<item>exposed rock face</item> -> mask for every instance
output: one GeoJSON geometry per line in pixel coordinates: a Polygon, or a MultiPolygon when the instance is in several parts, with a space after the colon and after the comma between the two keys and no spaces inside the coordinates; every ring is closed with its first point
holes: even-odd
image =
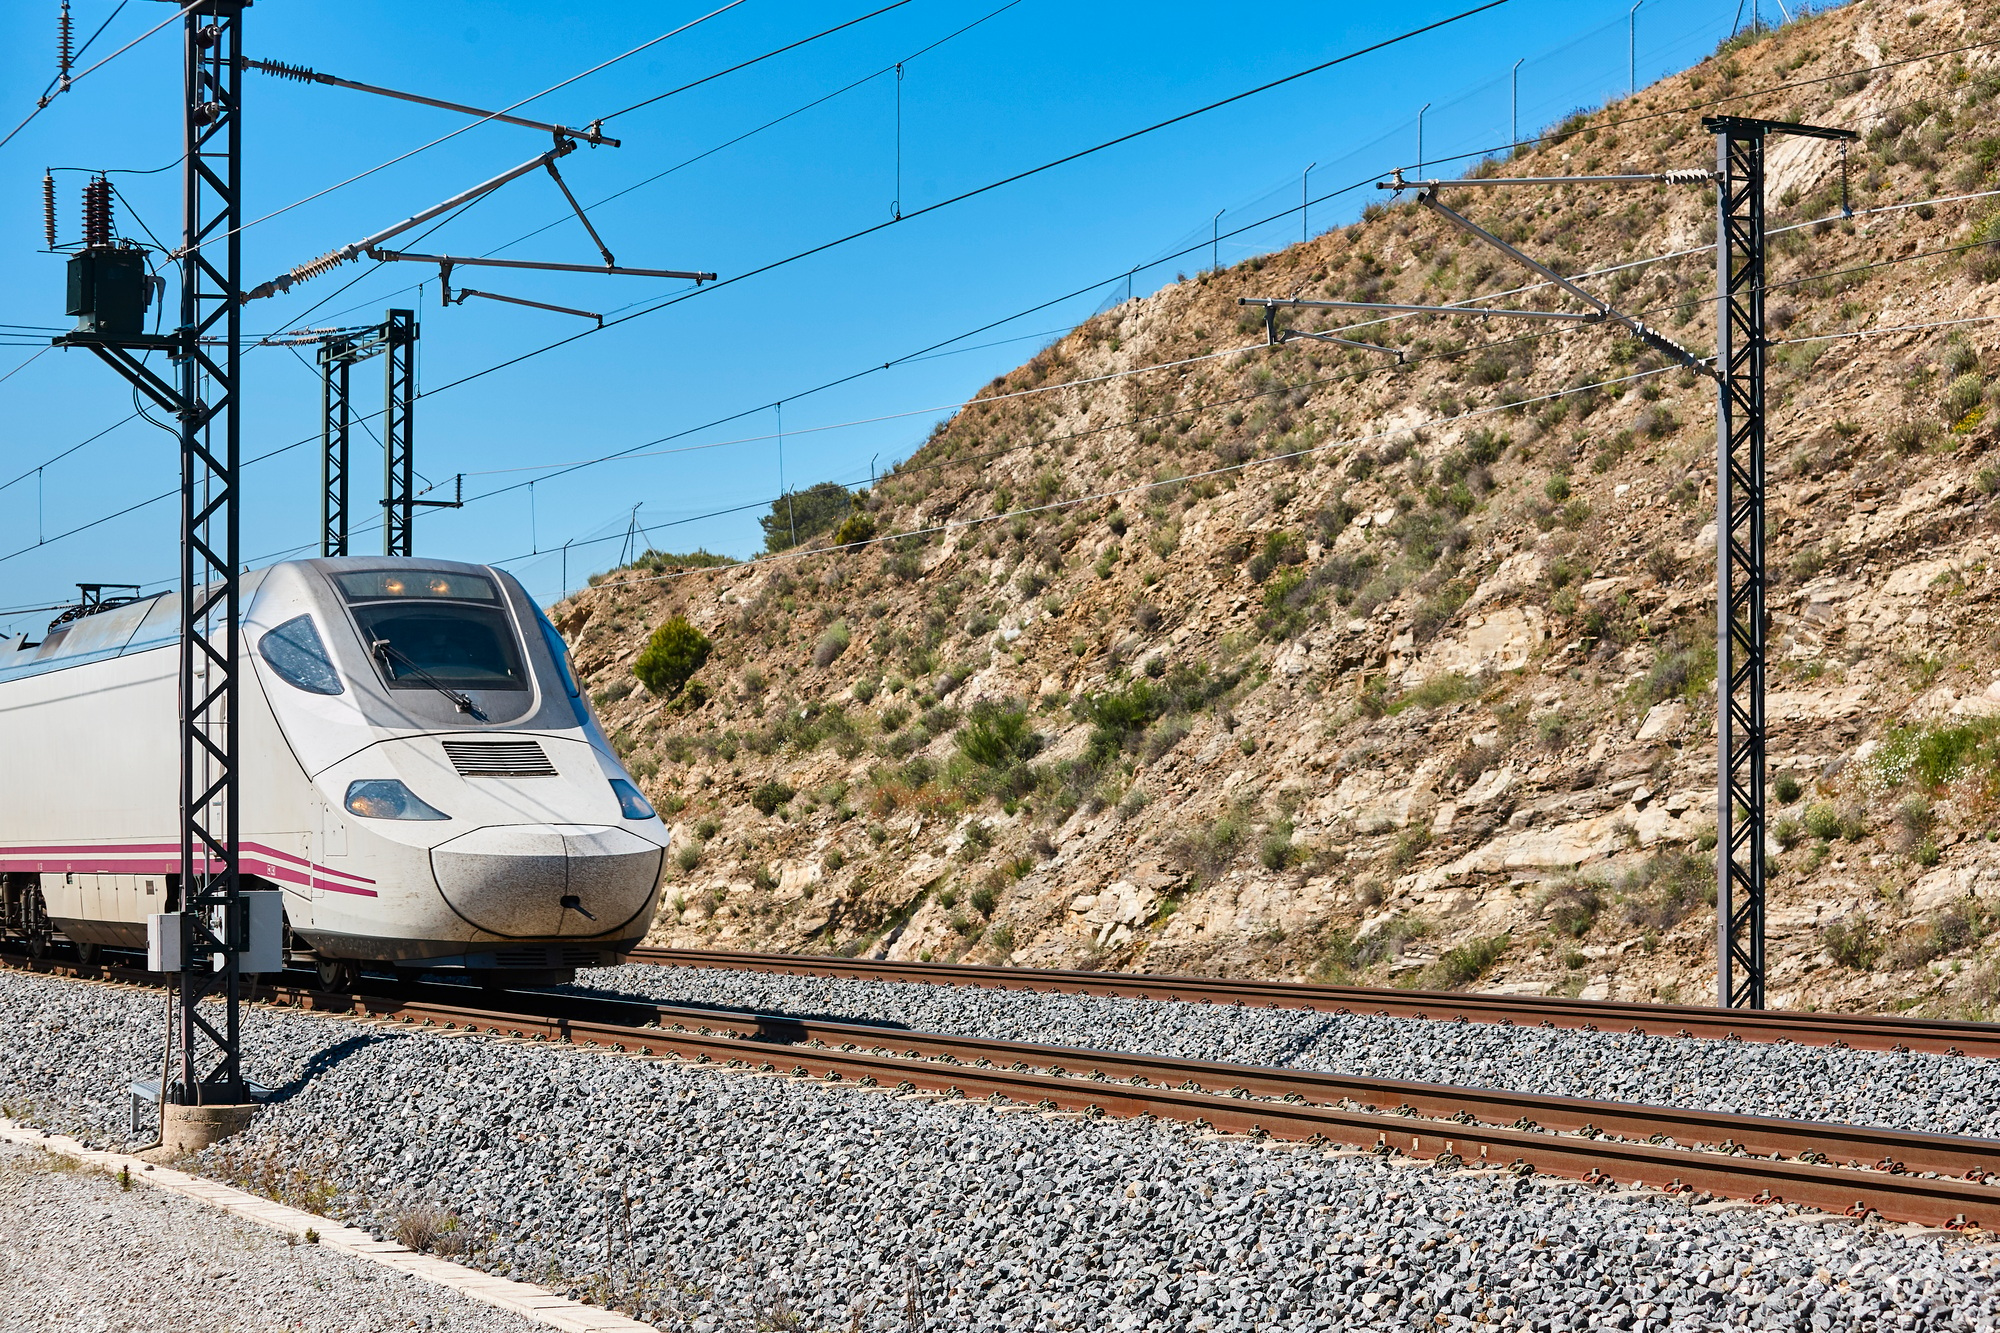
{"type": "MultiPolygon", "coordinates": [[[[1553,302],[1422,210],[1394,206],[1312,241],[1107,311],[983,392],[863,500],[878,544],[722,569],[616,571],[557,610],[606,720],[682,838],[658,940],[1056,965],[1361,977],[1633,997],[1710,994],[1715,766],[1713,401],[1708,383],[1600,327],[1516,330],[1399,319],[1370,327],[1404,362],[1297,341],[1269,349],[1235,300],[1282,290],[1349,300],[1553,302]],[[652,626],[679,611],[716,641],[697,695],[664,701],[630,688],[629,666],[652,626]]],[[[1742,113],[1855,125],[1868,135],[1848,156],[1854,219],[1839,219],[1840,157],[1821,140],[1773,141],[1772,226],[1771,264],[1770,606],[1773,1000],[1847,1007],[1907,995],[1946,1011],[1987,1005],[1985,827],[2000,775],[1977,730],[2000,713],[1993,522],[1994,324],[1909,327],[2000,312],[2000,231],[1984,198],[1885,212],[1889,205],[1998,188],[1986,136],[2000,90],[1995,50],[1864,71],[1876,42],[1895,60],[2000,34],[2000,3],[1924,5],[1909,15],[1860,0],[1702,63],[1508,164],[1519,175],[1702,165],[1713,151],[1688,108],[1727,95],[1742,113]],[[1905,729],[1958,738],[1923,761],[1905,729]]],[[[1466,208],[1700,350],[1712,340],[1713,267],[1706,245],[1712,206],[1694,189],[1662,186],[1492,191],[1466,208]]]]}

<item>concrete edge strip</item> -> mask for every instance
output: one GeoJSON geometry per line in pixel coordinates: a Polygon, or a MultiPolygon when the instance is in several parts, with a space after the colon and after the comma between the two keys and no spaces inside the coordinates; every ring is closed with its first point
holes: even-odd
{"type": "Polygon", "coordinates": [[[411,1250],[397,1243],[378,1239],[364,1231],[199,1176],[150,1163],[136,1156],[90,1149],[66,1136],[48,1134],[0,1117],[0,1140],[45,1150],[115,1174],[129,1169],[131,1179],[223,1209],[231,1214],[302,1239],[309,1228],[317,1232],[321,1248],[363,1259],[449,1288],[466,1297],[568,1333],[658,1333],[655,1327],[616,1313],[568,1299],[540,1286],[519,1282],[411,1250]]]}

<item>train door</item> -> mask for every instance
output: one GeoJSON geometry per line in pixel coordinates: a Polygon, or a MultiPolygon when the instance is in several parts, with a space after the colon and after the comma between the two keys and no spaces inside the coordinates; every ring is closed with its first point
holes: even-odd
{"type": "MultiPolygon", "coordinates": [[[[336,869],[341,867],[348,855],[348,838],[343,813],[317,799],[315,803],[318,812],[317,829],[312,838],[308,858],[313,865],[336,869]]],[[[325,894],[320,875],[314,872],[311,894],[316,901],[325,894]]]]}

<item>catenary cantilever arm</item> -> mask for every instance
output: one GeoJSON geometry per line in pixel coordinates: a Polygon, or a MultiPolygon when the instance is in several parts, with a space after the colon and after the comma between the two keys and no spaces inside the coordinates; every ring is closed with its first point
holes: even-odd
{"type": "Polygon", "coordinates": [[[1344,310],[1511,317],[1590,323],[1601,321],[1605,315],[1596,311],[1587,313],[1452,305],[1439,306],[1402,303],[1349,302],[1320,300],[1257,298],[1239,298],[1239,304],[1344,310]]]}
{"type": "Polygon", "coordinates": [[[548,164],[574,150],[575,142],[561,138],[555,147],[515,167],[357,242],[348,244],[295,268],[244,293],[239,300],[246,302],[288,291],[291,286],[310,279],[376,248],[384,242],[431,219],[491,192],[519,177],[548,164]]]}
{"type": "Polygon", "coordinates": [[[1491,246],[1593,308],[1600,318],[1619,324],[1641,340],[1689,368],[1714,378],[1718,373],[1710,364],[1635,318],[1620,311],[1566,277],[1508,244],[1439,201],[1434,190],[1425,189],[1418,192],[1418,202],[1462,230],[1491,246]]]}

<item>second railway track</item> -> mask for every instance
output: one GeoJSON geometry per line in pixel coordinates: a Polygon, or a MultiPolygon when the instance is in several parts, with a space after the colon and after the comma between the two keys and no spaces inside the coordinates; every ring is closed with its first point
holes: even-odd
{"type": "Polygon", "coordinates": [[[629,954],[632,963],[834,978],[1102,996],[1124,998],[1521,1025],[1540,1025],[1596,1031],[1846,1046],[1854,1049],[2000,1057],[2000,1025],[1891,1015],[1781,1010],[1724,1010],[1712,1007],[1584,1000],[1561,997],[1404,990],[1265,980],[928,963],[839,957],[645,947],[629,954]]]}
{"type": "MultiPolygon", "coordinates": [[[[1341,1145],[1458,1165],[1544,1172],[1606,1186],[1633,1184],[1939,1226],[2000,1229],[2000,1148],[1994,1140],[1566,1097],[933,1034],[886,1025],[550,992],[481,993],[462,986],[416,985],[393,994],[333,993],[290,979],[256,988],[253,998],[281,1007],[341,1012],[360,1018],[527,1040],[590,1045],[633,1055],[690,1060],[764,1073],[1011,1103],[1089,1115],[1156,1116],[1228,1132],[1341,1145]]],[[[149,973],[14,960],[13,966],[144,983],[149,973]]]]}

